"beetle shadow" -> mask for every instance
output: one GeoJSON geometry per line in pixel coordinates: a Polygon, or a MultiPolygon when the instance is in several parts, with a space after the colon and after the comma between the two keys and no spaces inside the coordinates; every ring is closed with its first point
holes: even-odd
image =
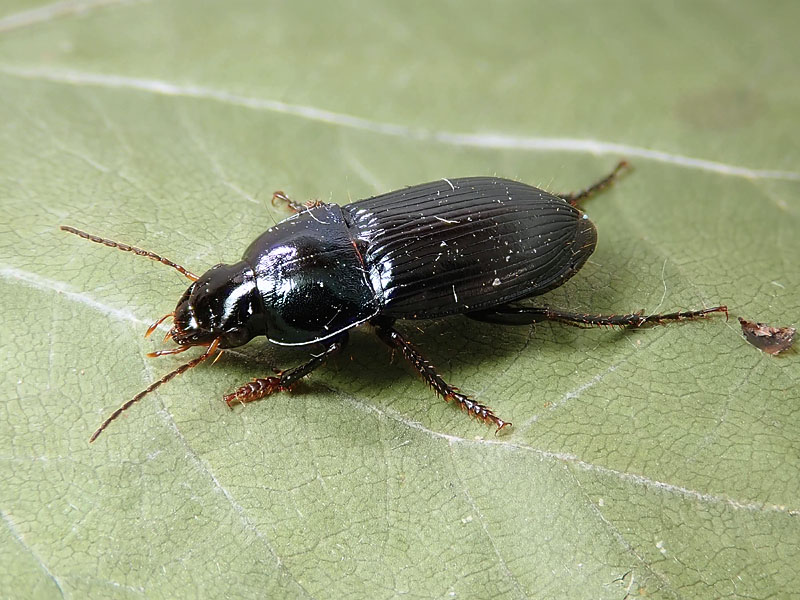
{"type": "MultiPolygon", "coordinates": [[[[506,370],[498,371],[498,363],[512,364],[516,357],[530,361],[532,369],[544,349],[552,350],[554,346],[566,345],[572,348],[572,357],[576,338],[587,333],[580,328],[547,320],[533,325],[510,326],[481,322],[460,315],[429,320],[400,320],[395,327],[436,369],[445,380],[468,394],[476,395],[506,370]]],[[[351,331],[349,342],[338,354],[331,357],[308,377],[297,382],[289,393],[295,397],[337,394],[354,401],[376,401],[380,407],[392,402],[386,393],[398,398],[409,395],[390,392],[408,384],[416,397],[436,399],[416,371],[401,355],[384,344],[369,326],[362,326],[351,331]]],[[[229,352],[229,359],[243,375],[240,385],[255,377],[269,377],[278,370],[296,367],[321,351],[320,346],[294,348],[256,342],[229,352]]],[[[602,331],[602,343],[615,344],[633,332],[625,327],[602,331]]],[[[568,304],[564,301],[552,304],[568,304]]]]}
{"type": "MultiPolygon", "coordinates": [[[[556,322],[546,321],[530,325],[503,325],[481,322],[459,315],[446,318],[414,321],[397,321],[396,328],[436,369],[448,383],[460,387],[450,374],[463,370],[474,372],[515,355],[522,357],[530,350],[532,360],[536,353],[530,344],[570,344],[576,335],[584,333],[582,329],[599,329],[595,327],[579,328],[556,322]]],[[[367,391],[374,395],[376,382],[381,390],[391,386],[409,376],[420,378],[412,366],[396,351],[384,344],[373,332],[371,326],[362,326],[351,332],[349,343],[337,354],[331,357],[309,377],[302,379],[292,387],[292,395],[302,395],[331,389],[353,398],[367,391]]],[[[292,368],[305,362],[313,355],[322,351],[320,346],[293,348],[266,343],[252,343],[244,347],[226,351],[229,360],[245,373],[243,383],[257,377],[262,378],[274,375],[282,369],[292,368]]],[[[603,332],[609,343],[618,343],[619,339],[628,335],[631,331],[622,327],[603,332]]]]}
{"type": "MultiPolygon", "coordinates": [[[[460,388],[467,394],[474,394],[484,387],[491,378],[497,376],[497,363],[510,364],[516,357],[536,361],[538,347],[572,344],[576,336],[586,333],[579,328],[548,321],[532,325],[512,326],[480,322],[460,315],[447,318],[415,321],[397,321],[396,328],[448,383],[460,388]],[[482,371],[487,372],[487,377],[480,377],[482,371]]],[[[410,378],[420,385],[421,394],[431,393],[422,382],[421,377],[399,352],[388,347],[365,327],[351,335],[351,341],[342,352],[321,368],[332,373],[325,385],[349,396],[357,396],[365,392],[373,396],[410,378]]],[[[627,334],[626,329],[603,332],[609,336],[608,343],[614,343],[627,334]]]]}
{"type": "MultiPolygon", "coordinates": [[[[512,327],[478,322],[458,315],[443,319],[412,321],[398,321],[396,327],[411,344],[428,360],[432,363],[447,381],[454,370],[467,369],[479,369],[497,358],[521,353],[535,334],[529,325],[512,327]]],[[[292,387],[292,395],[309,394],[331,389],[350,397],[357,397],[365,393],[371,396],[408,377],[420,377],[400,354],[382,342],[369,326],[362,326],[351,332],[348,344],[337,354],[331,357],[308,377],[304,378],[292,387]]],[[[312,345],[304,348],[285,347],[267,343],[256,342],[226,352],[227,362],[243,374],[242,384],[254,378],[265,378],[308,361],[311,356],[321,351],[321,346],[312,345]]]]}

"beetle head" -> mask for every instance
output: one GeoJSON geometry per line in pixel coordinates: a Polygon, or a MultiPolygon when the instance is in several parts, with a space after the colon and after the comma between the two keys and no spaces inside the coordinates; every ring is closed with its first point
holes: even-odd
{"type": "Polygon", "coordinates": [[[149,357],[178,354],[194,346],[207,346],[205,352],[171,371],[123,404],[106,419],[90,438],[90,444],[120,415],[147,395],[175,377],[213,357],[219,358],[222,349],[243,345],[253,337],[264,333],[264,320],[261,300],[257,290],[253,270],[243,261],[233,265],[217,265],[199,277],[184,267],[156,253],[82,231],[69,226],[60,226],[63,230],[93,242],[148,258],[173,268],[193,282],[183,294],[174,311],[160,318],[147,329],[146,337],[168,318],[174,318],[174,325],[166,336],[172,338],[178,347],[150,352],[149,357]]]}
{"type": "Polygon", "coordinates": [[[257,323],[260,313],[258,306],[258,296],[253,271],[243,261],[234,265],[218,264],[210,269],[189,286],[180,299],[174,312],[174,324],[168,335],[180,346],[208,345],[219,338],[219,348],[229,348],[246,344],[256,333],[257,323]]]}

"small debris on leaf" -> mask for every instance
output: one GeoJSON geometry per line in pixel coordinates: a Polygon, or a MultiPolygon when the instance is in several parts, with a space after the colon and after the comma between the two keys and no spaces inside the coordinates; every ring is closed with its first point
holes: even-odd
{"type": "Polygon", "coordinates": [[[775,355],[792,347],[796,333],[796,329],[792,327],[773,327],[762,323],[752,322],[739,317],[738,319],[741,325],[743,334],[746,340],[755,347],[767,353],[775,355]]]}

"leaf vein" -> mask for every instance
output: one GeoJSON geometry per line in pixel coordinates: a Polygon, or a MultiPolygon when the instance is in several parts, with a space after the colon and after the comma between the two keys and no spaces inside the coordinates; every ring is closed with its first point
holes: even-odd
{"type": "Polygon", "coordinates": [[[86,305],[108,316],[124,321],[146,325],[148,324],[129,311],[108,306],[90,297],[78,292],[71,291],[69,286],[62,282],[46,278],[34,273],[7,266],[0,266],[0,277],[14,282],[23,284],[36,289],[55,292],[68,300],[86,305]]]}
{"type": "Polygon", "coordinates": [[[654,489],[663,493],[676,495],[710,504],[725,505],[735,510],[743,510],[755,512],[772,512],[791,515],[800,515],[800,509],[782,505],[739,500],[723,495],[716,495],[661,481],[637,474],[623,471],[585,461],[573,454],[543,450],[527,444],[500,440],[464,438],[431,430],[420,423],[393,411],[366,404],[335,389],[325,386],[332,392],[336,393],[346,401],[357,408],[397,422],[409,428],[420,432],[433,438],[443,440],[450,444],[465,444],[470,445],[497,446],[507,449],[534,453],[542,459],[553,460],[572,465],[586,471],[592,471],[643,487],[654,489]]]}
{"type": "Polygon", "coordinates": [[[0,19],[0,33],[52,21],[62,17],[80,13],[85,13],[95,8],[118,4],[131,4],[133,0],[63,0],[32,9],[10,14],[0,19]]]}
{"type": "Polygon", "coordinates": [[[4,511],[0,510],[0,517],[13,537],[21,547],[25,549],[38,564],[47,577],[51,579],[58,590],[62,599],[65,595],[59,580],[50,570],[40,557],[24,540],[22,536],[17,529],[10,516],[4,511]]]}
{"type": "Polygon", "coordinates": [[[476,514],[486,537],[502,569],[518,591],[526,598],[530,597],[510,568],[501,553],[498,545],[488,528],[485,517],[470,493],[469,489],[458,468],[458,465],[452,450],[454,444],[448,444],[450,457],[454,471],[457,478],[468,503],[476,514]]]}
{"type": "Polygon", "coordinates": [[[210,100],[245,108],[286,114],[335,126],[371,132],[376,134],[422,141],[433,141],[452,146],[527,151],[559,151],[586,154],[634,157],[729,176],[757,179],[800,181],[800,172],[783,170],[750,168],[638,146],[589,138],[518,136],[501,133],[465,133],[441,131],[373,120],[366,118],[307,105],[296,104],[244,95],[193,84],[180,84],[162,80],[61,69],[29,68],[1,65],[0,73],[21,78],[80,86],[94,86],[126,90],[134,90],[160,95],[210,100]]]}

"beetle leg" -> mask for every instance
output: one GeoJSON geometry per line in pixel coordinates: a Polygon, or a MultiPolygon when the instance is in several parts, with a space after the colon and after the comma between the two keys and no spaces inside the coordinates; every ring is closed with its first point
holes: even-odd
{"type": "Polygon", "coordinates": [[[287,370],[280,371],[277,377],[257,378],[243,385],[231,394],[227,394],[222,398],[230,408],[235,403],[244,404],[258,400],[277,391],[289,390],[298,380],[307,375],[322,364],[331,355],[339,351],[346,344],[348,334],[344,334],[329,344],[321,354],[313,356],[308,362],[287,370]]]}
{"type": "Polygon", "coordinates": [[[615,315],[598,315],[577,313],[544,307],[529,307],[505,305],[478,312],[470,313],[466,315],[476,320],[507,325],[521,325],[530,324],[546,320],[551,320],[578,326],[618,326],[639,327],[646,324],[662,324],[668,321],[680,321],[699,318],[715,312],[724,312],[727,318],[728,311],[726,306],[722,306],[692,311],[685,311],[662,314],[644,315],[642,311],[634,313],[615,315]]]}
{"type": "Polygon", "coordinates": [[[496,416],[492,409],[459,392],[457,388],[447,384],[436,371],[432,364],[427,360],[395,329],[390,325],[376,323],[376,333],[390,348],[399,350],[405,359],[409,361],[415,369],[437,394],[441,395],[446,401],[455,400],[463,410],[469,414],[486,422],[496,425],[498,432],[507,427],[511,426],[510,422],[505,421],[496,416]]]}
{"type": "Polygon", "coordinates": [[[480,311],[465,313],[467,317],[477,321],[505,325],[527,325],[539,322],[547,319],[544,313],[544,309],[536,309],[517,307],[506,305],[480,311]]]}
{"type": "Polygon", "coordinates": [[[568,202],[572,206],[578,206],[580,202],[611,185],[618,176],[621,171],[630,165],[625,161],[620,161],[611,173],[590,186],[578,192],[570,194],[556,194],[561,198],[568,202]]]}
{"type": "Polygon", "coordinates": [[[272,201],[273,207],[277,200],[284,202],[291,211],[295,213],[299,213],[304,209],[303,205],[292,200],[282,191],[278,190],[273,193],[272,201]]]}
{"type": "Polygon", "coordinates": [[[274,206],[277,199],[285,203],[291,211],[295,213],[299,213],[305,210],[324,205],[324,202],[317,200],[309,201],[301,204],[290,199],[284,192],[279,190],[273,193],[272,202],[274,206]]]}

